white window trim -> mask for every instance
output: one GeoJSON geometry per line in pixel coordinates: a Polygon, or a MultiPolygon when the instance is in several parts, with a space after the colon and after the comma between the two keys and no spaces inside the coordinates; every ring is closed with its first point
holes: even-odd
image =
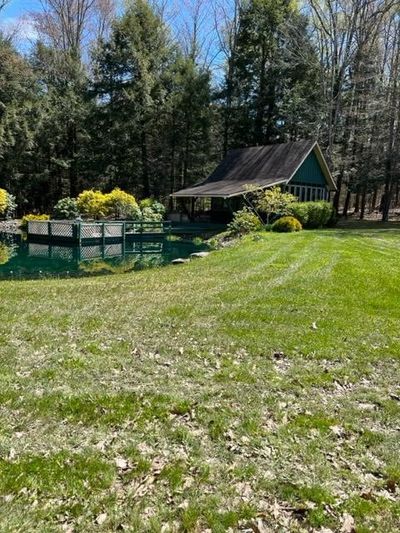
{"type": "Polygon", "coordinates": [[[286,189],[289,193],[293,194],[298,197],[300,201],[312,201],[314,195],[314,201],[323,200],[329,200],[329,193],[326,188],[321,186],[303,185],[287,184],[286,189]]]}

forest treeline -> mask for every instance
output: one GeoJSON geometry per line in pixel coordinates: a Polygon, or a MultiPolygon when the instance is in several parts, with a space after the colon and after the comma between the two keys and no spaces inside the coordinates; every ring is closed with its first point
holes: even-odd
{"type": "MultiPolygon", "coordinates": [[[[332,168],[338,187],[334,205],[345,213],[354,208],[363,217],[366,211],[380,207],[386,220],[390,209],[399,203],[400,189],[399,147],[400,133],[400,29],[399,0],[307,0],[303,2],[284,0],[179,0],[177,4],[167,1],[129,0],[122,9],[111,0],[42,0],[41,9],[29,16],[36,37],[22,53],[15,35],[3,29],[0,38],[0,185],[16,196],[21,210],[48,210],[63,196],[76,196],[83,188],[98,188],[108,191],[118,186],[141,198],[151,196],[165,199],[173,191],[204,178],[230,148],[309,138],[317,138],[332,168]]],[[[2,6],[11,0],[0,0],[0,26],[2,6]]]]}

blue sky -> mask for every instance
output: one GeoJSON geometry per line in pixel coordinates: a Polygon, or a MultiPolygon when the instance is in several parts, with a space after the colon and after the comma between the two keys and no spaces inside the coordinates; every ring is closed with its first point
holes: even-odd
{"type": "Polygon", "coordinates": [[[1,17],[3,20],[8,18],[17,19],[21,16],[29,14],[30,11],[33,11],[39,8],[40,4],[39,0],[10,0],[10,2],[4,9],[1,14],[1,17]]]}
{"type": "MultiPolygon", "coordinates": [[[[14,44],[23,52],[29,52],[31,45],[35,41],[36,33],[32,24],[30,14],[36,11],[41,11],[42,8],[40,0],[10,0],[6,7],[0,13],[0,28],[7,33],[12,33],[14,36],[14,44]]],[[[211,57],[214,58],[213,66],[218,68],[218,64],[221,59],[215,47],[217,41],[214,28],[214,17],[209,4],[206,0],[202,4],[201,17],[200,39],[203,41],[204,50],[207,51],[207,55],[204,59],[207,64],[211,57]]],[[[169,15],[166,20],[171,25],[172,31],[176,38],[181,40],[184,32],[186,22],[190,27],[191,0],[167,0],[167,3],[169,15]]],[[[121,5],[124,2],[117,0],[117,5],[121,5]]],[[[226,0],[228,6],[230,0],[226,0]]]]}
{"type": "Polygon", "coordinates": [[[35,32],[30,21],[30,13],[39,9],[40,9],[40,0],[11,0],[0,13],[0,28],[2,29],[7,33],[14,32],[18,29],[15,39],[15,43],[21,50],[29,49],[29,44],[35,36],[35,32]]]}

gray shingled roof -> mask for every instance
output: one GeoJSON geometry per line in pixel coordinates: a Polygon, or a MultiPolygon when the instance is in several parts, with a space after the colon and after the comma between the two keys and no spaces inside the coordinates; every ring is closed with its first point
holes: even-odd
{"type": "Polygon", "coordinates": [[[323,171],[331,188],[336,188],[318,145],[315,141],[301,141],[231,150],[210,176],[205,180],[191,187],[177,191],[171,195],[177,197],[219,197],[226,198],[243,194],[247,185],[253,185],[261,188],[265,188],[287,182],[291,179],[310,152],[314,149],[319,160],[323,171]]]}

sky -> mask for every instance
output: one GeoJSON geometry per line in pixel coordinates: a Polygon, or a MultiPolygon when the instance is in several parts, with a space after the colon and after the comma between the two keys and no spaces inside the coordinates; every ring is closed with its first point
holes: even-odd
{"type": "MultiPolygon", "coordinates": [[[[31,13],[37,11],[41,11],[41,0],[10,0],[6,6],[0,13],[0,29],[7,34],[12,34],[14,43],[21,52],[29,53],[32,44],[35,40],[36,34],[34,27],[31,21],[31,13]]],[[[214,25],[215,24],[213,12],[210,6],[213,2],[203,1],[199,0],[202,5],[200,14],[201,26],[199,37],[202,44],[202,48],[205,55],[201,60],[210,67],[218,70],[221,57],[216,48],[218,41],[216,37],[214,25]]],[[[168,11],[166,20],[170,27],[175,38],[182,42],[186,29],[191,27],[191,15],[196,4],[193,0],[166,0],[166,3],[168,11]]],[[[221,4],[225,2],[229,3],[229,0],[221,0],[221,4]]],[[[117,1],[117,5],[121,5],[123,1],[117,1]]]]}
{"type": "Polygon", "coordinates": [[[17,18],[22,15],[34,10],[40,6],[40,0],[10,0],[9,4],[5,7],[2,13],[2,18],[6,17],[13,18],[17,18]]]}
{"type": "Polygon", "coordinates": [[[30,21],[30,13],[39,9],[40,9],[40,0],[10,0],[4,9],[0,13],[0,26],[6,33],[13,32],[18,29],[16,41],[21,48],[26,48],[29,46],[29,42],[36,36],[32,25],[30,21]]]}

